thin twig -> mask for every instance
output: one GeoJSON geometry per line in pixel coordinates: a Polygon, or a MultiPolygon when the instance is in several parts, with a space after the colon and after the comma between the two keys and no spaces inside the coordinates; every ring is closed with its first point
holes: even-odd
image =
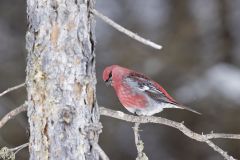
{"type": "Polygon", "coordinates": [[[238,160],[232,157],[233,156],[228,155],[226,151],[222,150],[221,148],[216,145],[211,141],[207,139],[208,140],[204,141],[206,143],[217,152],[223,156],[225,158],[223,159],[230,160],[238,160]]]}
{"type": "Polygon", "coordinates": [[[26,144],[23,144],[14,148],[12,148],[4,147],[0,149],[0,159],[4,159],[11,160],[9,159],[13,160],[13,159],[15,160],[15,157],[17,153],[21,150],[25,148],[30,144],[28,143],[24,143],[26,144]]]}
{"type": "Polygon", "coordinates": [[[13,152],[15,153],[13,154],[16,154],[21,150],[29,146],[29,143],[24,143],[26,144],[23,144],[14,148],[8,149],[13,152]]]}
{"type": "Polygon", "coordinates": [[[3,92],[1,94],[0,92],[0,97],[6,94],[7,94],[7,93],[20,88],[26,85],[24,84],[26,83],[21,83],[23,84],[20,84],[16,86],[9,88],[3,92]]]}
{"type": "Polygon", "coordinates": [[[102,160],[110,160],[108,156],[107,155],[100,146],[96,143],[93,144],[94,149],[98,152],[102,160]]]}
{"type": "Polygon", "coordinates": [[[136,160],[148,160],[148,158],[144,152],[143,153],[144,145],[144,144],[140,137],[139,131],[139,127],[140,123],[135,123],[133,128],[135,140],[135,144],[137,149],[138,154],[136,160]]]}
{"type": "Polygon", "coordinates": [[[117,30],[138,41],[144,44],[159,50],[163,47],[159,45],[138,35],[134,33],[133,32],[126,29],[113,21],[109,18],[105,16],[98,11],[94,9],[92,9],[91,12],[95,14],[98,17],[111,26],[117,30]]]}
{"type": "Polygon", "coordinates": [[[7,122],[15,117],[15,116],[24,111],[27,111],[27,103],[25,103],[20,106],[11,111],[4,116],[0,121],[0,128],[2,128],[7,122]]]}
{"type": "Polygon", "coordinates": [[[216,133],[210,133],[212,134],[208,134],[204,135],[208,138],[206,139],[219,139],[217,138],[226,139],[239,139],[240,141],[240,134],[230,134],[216,133]]]}
{"type": "Polygon", "coordinates": [[[187,128],[183,123],[181,123],[166,119],[166,118],[150,116],[135,116],[126,114],[120,111],[116,111],[102,107],[100,107],[100,114],[106,116],[122,120],[129,122],[132,122],[137,123],[135,122],[142,123],[154,123],[166,125],[177,129],[190,138],[198,141],[203,142],[207,144],[217,152],[223,156],[225,160],[235,160],[232,156],[228,155],[227,152],[224,151],[213,143],[210,139],[221,138],[235,139],[239,139],[239,137],[240,135],[236,134],[217,134],[219,133],[211,134],[206,134],[208,135],[200,134],[196,133],[187,128]]]}

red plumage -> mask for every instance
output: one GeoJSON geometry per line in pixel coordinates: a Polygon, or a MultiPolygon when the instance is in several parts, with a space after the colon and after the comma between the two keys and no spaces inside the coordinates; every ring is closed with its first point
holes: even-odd
{"type": "Polygon", "coordinates": [[[195,111],[177,103],[167,92],[163,87],[156,82],[152,80],[148,77],[142,74],[132,70],[116,65],[112,65],[104,69],[103,76],[103,80],[114,88],[119,99],[121,103],[126,109],[132,113],[135,113],[139,115],[152,115],[156,113],[160,112],[165,108],[174,108],[185,109],[191,111],[195,113],[200,114],[199,112],[195,111]]]}

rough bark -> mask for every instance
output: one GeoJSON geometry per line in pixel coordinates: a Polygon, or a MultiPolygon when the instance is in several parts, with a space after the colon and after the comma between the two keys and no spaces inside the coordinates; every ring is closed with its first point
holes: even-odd
{"type": "Polygon", "coordinates": [[[28,113],[30,128],[30,160],[45,160],[49,159],[54,160],[73,160],[98,159],[98,154],[93,148],[93,143],[97,143],[99,132],[99,114],[95,92],[96,79],[95,74],[95,60],[94,45],[95,41],[94,32],[94,20],[89,10],[94,6],[94,0],[27,0],[28,28],[26,36],[26,47],[28,51],[27,68],[27,77],[26,81],[28,96],[28,113]]]}

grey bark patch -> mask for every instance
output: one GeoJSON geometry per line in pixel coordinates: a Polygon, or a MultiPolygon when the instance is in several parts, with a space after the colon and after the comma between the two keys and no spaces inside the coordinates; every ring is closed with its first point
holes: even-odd
{"type": "Polygon", "coordinates": [[[96,151],[92,149],[92,142],[97,143],[100,132],[99,113],[96,97],[95,56],[94,50],[95,44],[95,36],[94,32],[95,22],[89,12],[94,4],[93,0],[80,1],[68,0],[58,1],[54,0],[50,1],[38,0],[27,0],[27,11],[29,24],[26,36],[26,47],[28,51],[27,68],[27,77],[26,81],[28,94],[28,113],[30,128],[30,160],[60,159],[95,160],[99,159],[96,151]]]}

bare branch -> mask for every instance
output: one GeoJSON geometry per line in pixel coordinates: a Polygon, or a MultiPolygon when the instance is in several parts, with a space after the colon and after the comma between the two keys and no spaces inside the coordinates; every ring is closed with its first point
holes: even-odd
{"type": "Polygon", "coordinates": [[[137,149],[138,154],[136,160],[148,160],[148,158],[144,152],[143,153],[144,145],[144,144],[142,140],[140,139],[139,128],[140,123],[135,123],[134,127],[133,128],[135,140],[135,144],[137,149]]]}
{"type": "Polygon", "coordinates": [[[126,114],[120,111],[116,111],[102,107],[100,107],[100,114],[106,116],[122,120],[129,122],[140,123],[154,123],[166,125],[177,129],[190,138],[200,142],[204,142],[207,144],[217,152],[223,156],[225,160],[235,160],[233,157],[228,155],[227,152],[224,151],[213,143],[210,139],[221,138],[235,139],[239,139],[239,137],[240,135],[236,134],[217,134],[219,133],[211,134],[206,134],[208,135],[200,134],[196,133],[187,128],[183,123],[181,123],[166,119],[166,118],[150,116],[135,116],[126,114]]]}
{"type": "Polygon", "coordinates": [[[15,157],[17,153],[21,150],[25,148],[30,144],[28,143],[24,143],[26,144],[23,144],[14,148],[10,148],[10,149],[6,147],[1,148],[0,151],[0,159],[7,160],[11,160],[9,159],[14,160],[15,160],[15,157]]]}
{"type": "Polygon", "coordinates": [[[4,116],[0,121],[0,128],[2,128],[7,122],[15,117],[15,116],[24,111],[27,111],[27,104],[25,101],[25,103],[11,111],[4,116]]]}
{"type": "Polygon", "coordinates": [[[210,133],[212,134],[208,134],[204,135],[208,138],[206,139],[215,139],[219,138],[224,139],[239,139],[240,141],[240,134],[231,134],[217,133],[210,133]]]}
{"type": "Polygon", "coordinates": [[[29,143],[24,143],[26,144],[23,144],[14,148],[9,149],[12,153],[13,151],[15,155],[16,154],[21,150],[29,146],[29,143]]]}
{"type": "Polygon", "coordinates": [[[94,9],[92,9],[91,12],[93,13],[98,17],[111,26],[117,30],[138,41],[144,44],[159,50],[163,47],[151,41],[139,36],[139,35],[136,34],[131,31],[128,30],[116,23],[96,10],[94,9]]]}
{"type": "Polygon", "coordinates": [[[96,143],[93,144],[94,149],[98,152],[102,160],[109,160],[109,158],[100,146],[96,143]]]}
{"type": "Polygon", "coordinates": [[[226,152],[216,145],[211,141],[207,139],[208,140],[202,141],[206,143],[217,152],[223,156],[225,158],[223,159],[230,160],[237,160],[231,156],[226,153],[228,152],[226,152]]]}
{"type": "Polygon", "coordinates": [[[0,92],[0,97],[8,93],[9,92],[14,91],[12,90],[16,90],[26,85],[24,84],[26,83],[21,83],[23,84],[20,84],[16,86],[9,88],[3,92],[1,94],[0,92]]]}

